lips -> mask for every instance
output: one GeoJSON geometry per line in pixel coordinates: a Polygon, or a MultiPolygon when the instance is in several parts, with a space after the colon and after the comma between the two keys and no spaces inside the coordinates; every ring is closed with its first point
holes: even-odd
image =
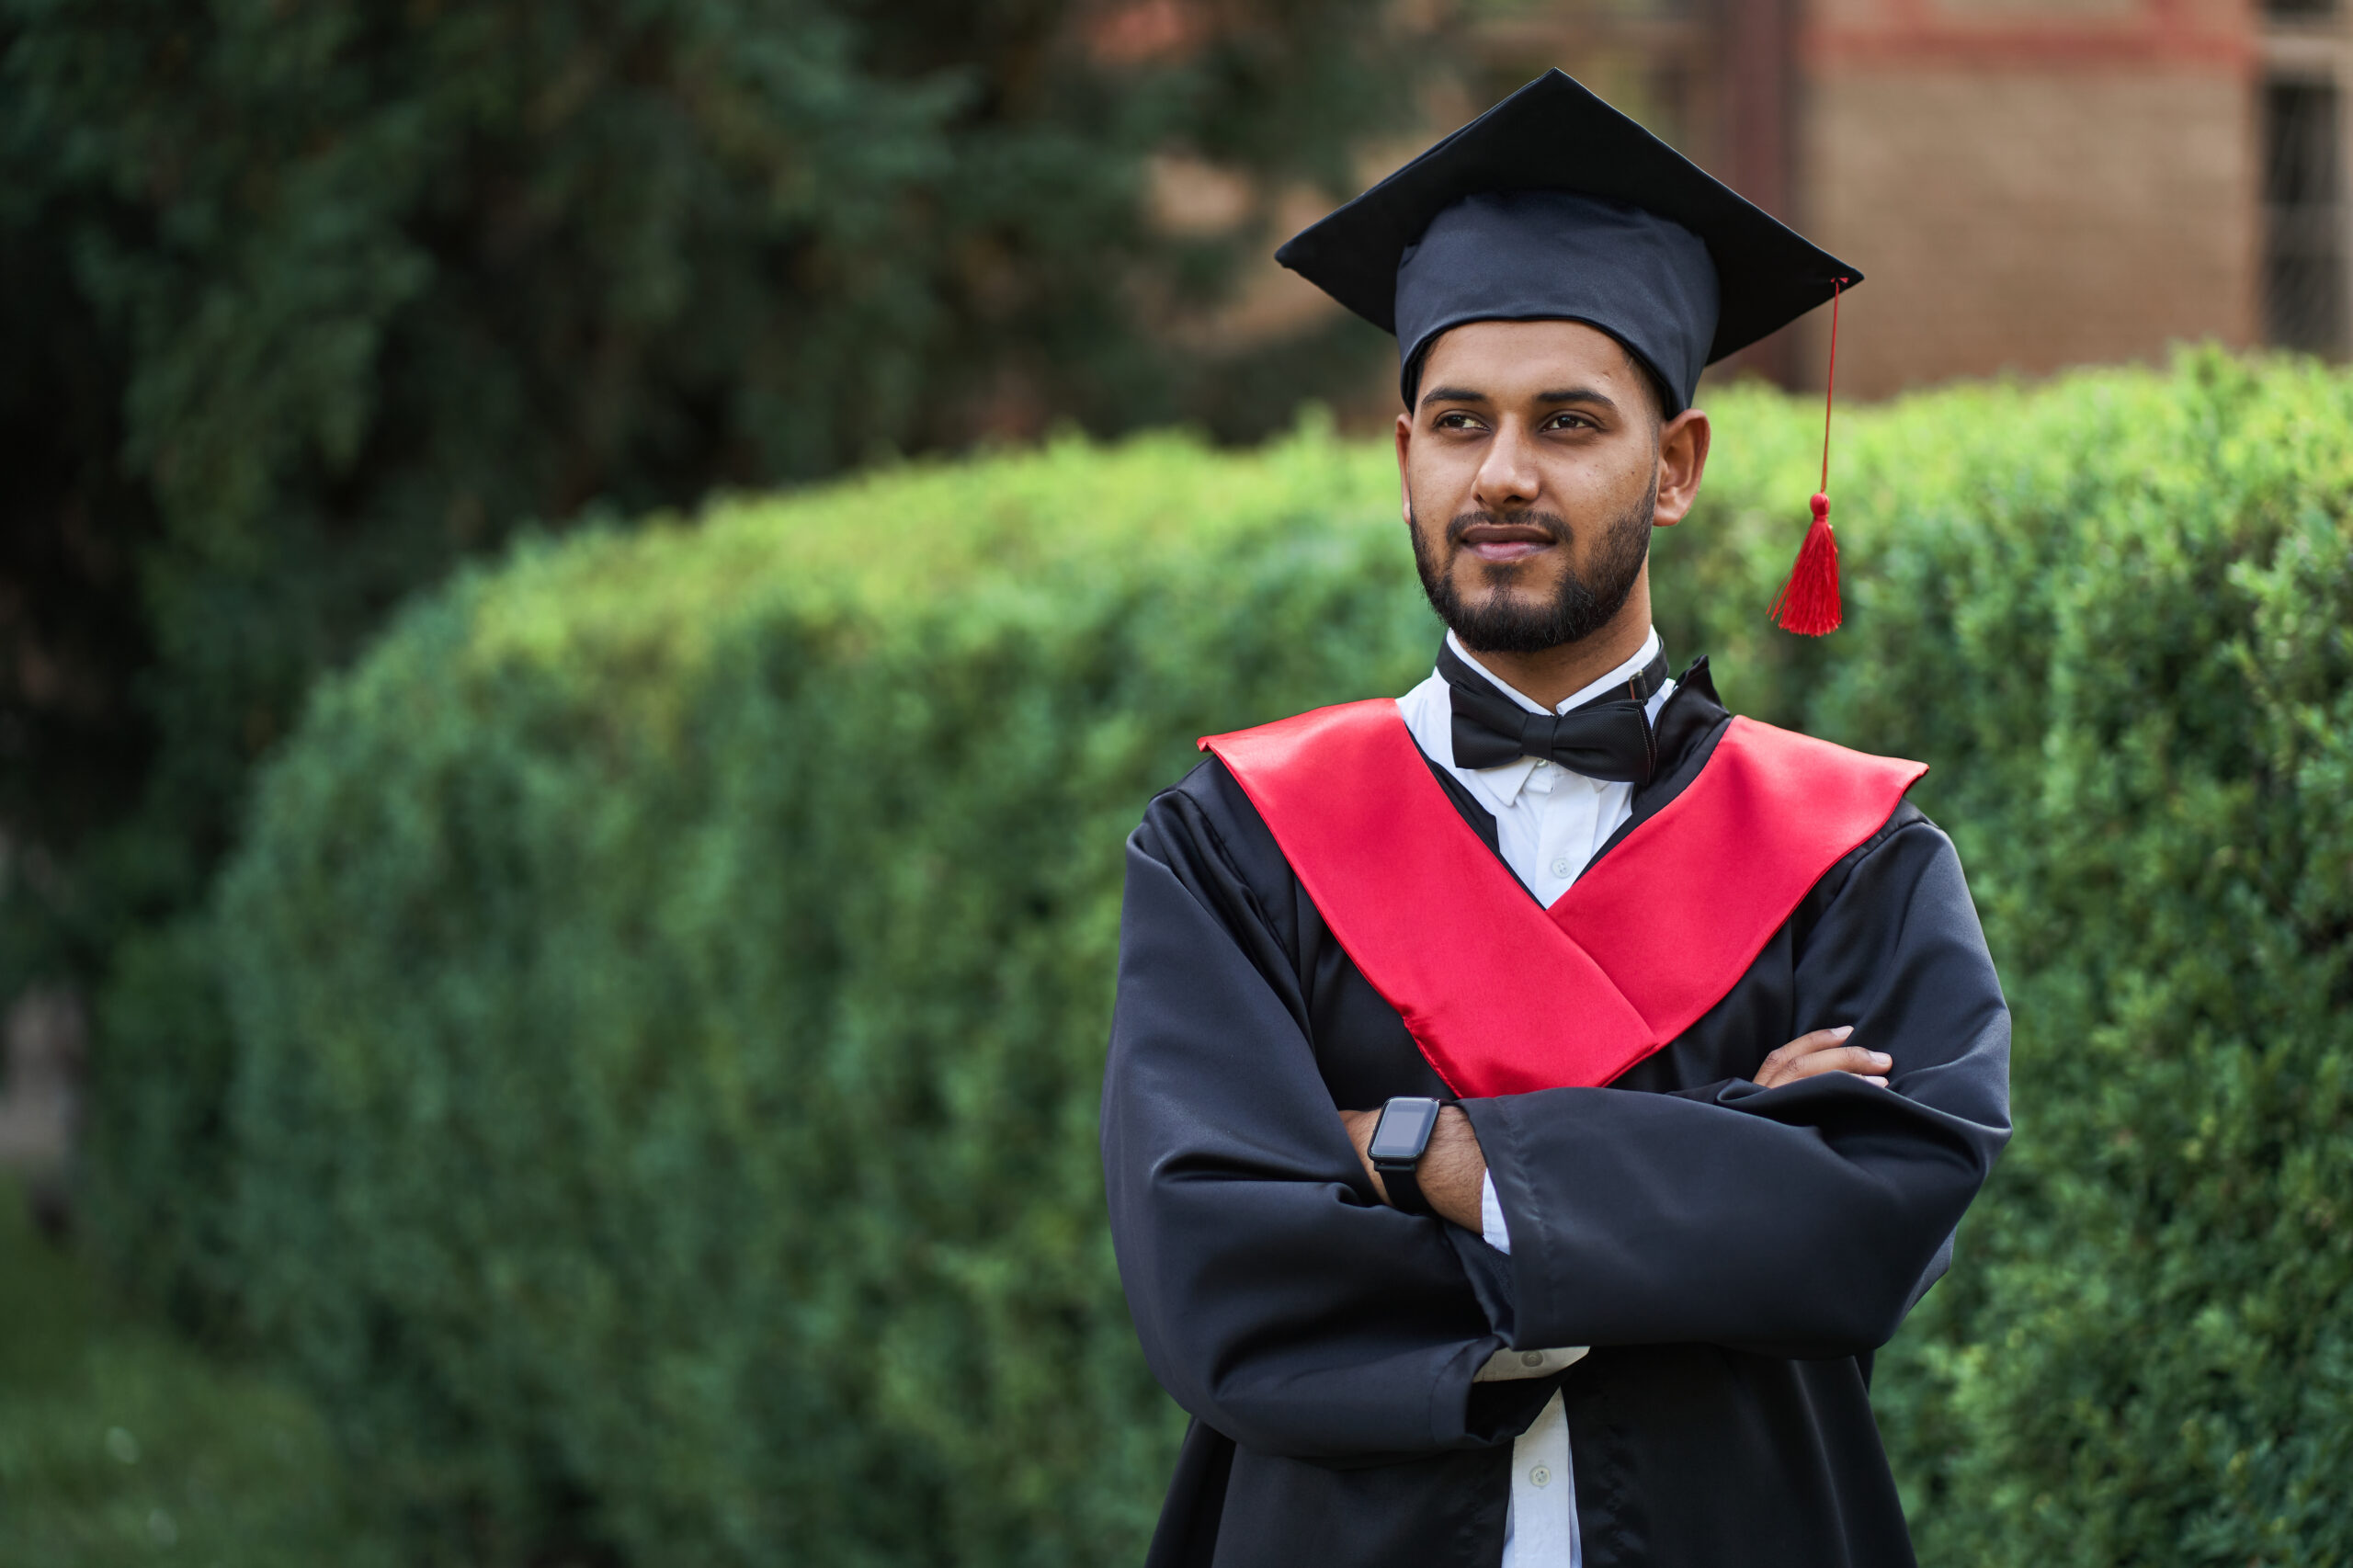
{"type": "Polygon", "coordinates": [[[1529,524],[1476,523],[1459,530],[1458,539],[1461,547],[1483,562],[1504,564],[1524,561],[1557,542],[1552,532],[1529,524]]]}

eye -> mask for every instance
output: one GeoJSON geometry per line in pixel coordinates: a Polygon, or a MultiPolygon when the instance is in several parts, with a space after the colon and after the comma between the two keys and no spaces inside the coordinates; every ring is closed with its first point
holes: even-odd
{"type": "Polygon", "coordinates": [[[1546,422],[1542,428],[1548,430],[1562,430],[1597,427],[1589,417],[1571,411],[1563,411],[1546,422]]]}
{"type": "Polygon", "coordinates": [[[1436,429],[1466,430],[1481,428],[1474,416],[1463,411],[1455,410],[1443,413],[1434,422],[1436,429]]]}

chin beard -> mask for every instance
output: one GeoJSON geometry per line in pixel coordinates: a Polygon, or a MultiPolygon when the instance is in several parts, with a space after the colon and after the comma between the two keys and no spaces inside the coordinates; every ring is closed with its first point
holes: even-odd
{"type": "MultiPolygon", "coordinates": [[[[1531,602],[1496,590],[1510,583],[1518,567],[1482,565],[1492,587],[1474,603],[1467,601],[1450,574],[1434,562],[1419,528],[1409,528],[1419,578],[1432,608],[1467,649],[1483,653],[1530,653],[1584,640],[1611,621],[1623,608],[1645,562],[1655,506],[1656,480],[1641,504],[1606,525],[1587,576],[1566,565],[1550,602],[1531,602]]],[[[1553,513],[1520,512],[1504,517],[1482,510],[1458,515],[1446,528],[1449,559],[1461,551],[1463,532],[1476,524],[1506,522],[1539,528],[1552,537],[1565,557],[1574,536],[1567,522],[1553,513]]]]}

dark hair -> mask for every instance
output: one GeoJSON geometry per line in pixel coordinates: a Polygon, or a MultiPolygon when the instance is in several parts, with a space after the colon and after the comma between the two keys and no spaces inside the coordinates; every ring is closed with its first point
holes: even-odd
{"type": "MultiPolygon", "coordinates": [[[[1662,425],[1669,416],[1666,411],[1676,403],[1665,380],[1642,355],[1638,354],[1613,335],[1609,335],[1641,373],[1654,401],[1654,408],[1662,425]]],[[[1431,349],[1445,332],[1432,335],[1418,347],[1404,368],[1401,387],[1407,414],[1413,413],[1426,361],[1431,349]]]]}

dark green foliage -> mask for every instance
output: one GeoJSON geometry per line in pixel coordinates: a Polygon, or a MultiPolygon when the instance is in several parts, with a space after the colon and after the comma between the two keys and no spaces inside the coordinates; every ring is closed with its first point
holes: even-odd
{"type": "MultiPolygon", "coordinates": [[[[795,500],[728,506],[701,523],[530,548],[414,608],[364,664],[325,684],[267,782],[217,913],[237,1040],[228,1232],[259,1333],[285,1349],[386,1488],[497,1562],[550,1540],[611,1544],[631,1561],[1045,1563],[1133,1561],[1157,1500],[1177,1421],[1141,1369],[1103,1237],[1093,1131],[1124,835],[1150,790],[1188,766],[1191,736],[1410,682],[1435,640],[1399,538],[1388,454],[1310,433],[1253,457],[1220,457],[1168,438],[894,472],[795,500]]],[[[1770,632],[1763,610],[1803,528],[1814,413],[1757,394],[1719,396],[1718,458],[1703,508],[1661,546],[1661,617],[1677,653],[1709,650],[1736,705],[1937,766],[1920,798],[1958,837],[2018,1015],[2018,1142],[1961,1235],[1959,1264],[1879,1367],[1883,1412],[1932,1563],[2332,1562],[2353,1553],[2333,1497],[2353,1446],[2353,1176],[2346,1148],[2353,781],[2353,384],[2313,369],[2198,357],[2176,369],[1924,396],[1842,421],[1838,501],[1851,623],[1824,644],[1770,632]]]]}
{"type": "Polygon", "coordinates": [[[1179,348],[1190,311],[1218,298],[1237,256],[1272,244],[1261,222],[1210,238],[1172,237],[1145,222],[1146,155],[1175,149],[1258,176],[1270,194],[1303,178],[1345,185],[1343,149],[1411,114],[1400,58],[1369,0],[1294,0],[1199,10],[1200,28],[1154,31],[1154,15],[1063,0],[0,0],[0,997],[41,973],[99,989],[95,1195],[112,1252],[186,1296],[203,1262],[110,1153],[157,1113],[195,1128],[218,1117],[217,1091],[190,1068],[168,1085],[130,1079],[226,1050],[203,1026],[218,1004],[156,952],[204,939],[183,926],[229,840],[251,764],[281,738],[313,675],[350,656],[400,597],[528,520],[637,515],[731,488],[792,483],[879,458],[1074,421],[1099,433],[1189,417],[1230,437],[1261,435],[1307,393],[1354,384],[1380,344],[1371,329],[1266,345],[1237,360],[1179,348]]]}
{"type": "Polygon", "coordinates": [[[342,1462],[319,1412],[279,1381],[206,1358],[153,1321],[131,1312],[74,1261],[32,1231],[24,1192],[11,1180],[0,1180],[0,1558],[14,1568],[396,1568],[396,1534],[369,1510],[359,1477],[342,1462]]]}

